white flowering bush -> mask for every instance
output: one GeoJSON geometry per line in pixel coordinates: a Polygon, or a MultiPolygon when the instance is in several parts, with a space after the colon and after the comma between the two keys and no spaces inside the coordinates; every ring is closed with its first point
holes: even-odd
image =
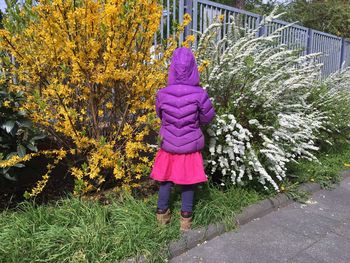
{"type": "MultiPolygon", "coordinates": [[[[221,22],[215,22],[201,35],[196,53],[201,72],[203,86],[211,96],[217,111],[217,116],[214,122],[208,129],[209,141],[209,151],[206,158],[207,167],[212,174],[220,173],[223,177],[223,181],[229,180],[234,184],[256,179],[266,188],[270,186],[279,191],[279,182],[286,177],[288,163],[303,158],[310,160],[317,160],[314,154],[319,149],[318,143],[324,132],[332,133],[336,128],[333,124],[336,118],[335,110],[330,106],[341,99],[341,103],[350,102],[349,93],[343,80],[350,84],[349,70],[333,75],[324,81],[320,80],[320,70],[322,66],[314,60],[319,54],[300,56],[300,50],[290,50],[285,46],[276,44],[281,32],[284,28],[279,29],[268,36],[256,37],[259,28],[243,34],[241,29],[237,28],[233,22],[228,25],[229,29],[227,35],[222,39],[218,41],[218,36],[223,25],[221,22]],[[342,82],[341,86],[335,82],[342,82]]],[[[277,16],[273,14],[264,20],[261,26],[277,16]]]]}
{"type": "Polygon", "coordinates": [[[317,89],[313,89],[312,93],[308,99],[310,103],[315,108],[326,113],[329,121],[325,124],[326,129],[324,129],[319,139],[320,143],[335,144],[342,144],[347,143],[350,136],[350,85],[350,72],[349,67],[331,75],[322,82],[319,85],[317,89]]]}

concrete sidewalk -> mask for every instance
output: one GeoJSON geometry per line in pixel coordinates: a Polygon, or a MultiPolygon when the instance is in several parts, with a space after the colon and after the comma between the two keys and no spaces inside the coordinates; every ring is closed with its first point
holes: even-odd
{"type": "Polygon", "coordinates": [[[244,225],[235,231],[226,233],[200,245],[184,254],[169,261],[173,263],[186,262],[229,263],[274,263],[278,262],[299,263],[350,263],[350,176],[341,181],[341,185],[332,191],[322,190],[312,195],[307,204],[293,203],[279,210],[244,225]]]}

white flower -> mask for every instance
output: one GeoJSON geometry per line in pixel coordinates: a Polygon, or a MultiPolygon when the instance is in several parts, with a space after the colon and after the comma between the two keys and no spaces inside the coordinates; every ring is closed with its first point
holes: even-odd
{"type": "MultiPolygon", "coordinates": [[[[211,63],[207,71],[202,74],[203,86],[214,95],[214,102],[216,107],[227,110],[222,115],[218,114],[208,130],[210,138],[209,146],[210,160],[208,164],[212,171],[221,171],[224,176],[229,176],[233,184],[256,178],[266,189],[272,186],[276,191],[280,191],[276,182],[284,180],[289,162],[304,158],[308,160],[317,160],[314,154],[318,149],[316,142],[321,139],[319,135],[322,130],[330,133],[341,131],[336,122],[333,126],[332,121],[335,117],[332,111],[323,110],[332,105],[339,104],[339,100],[344,105],[350,102],[350,70],[341,71],[321,81],[319,75],[322,65],[318,61],[320,54],[309,54],[305,56],[296,56],[294,50],[289,50],[287,46],[279,46],[275,44],[281,34],[288,26],[278,29],[266,36],[256,38],[259,29],[248,32],[242,36],[239,27],[233,21],[227,26],[233,30],[228,31],[225,39],[217,41],[216,37],[221,33],[221,24],[215,23],[209,26],[199,39],[197,53],[199,63],[204,60],[210,59],[211,63]],[[331,88],[327,94],[316,101],[310,99],[313,92],[317,93],[323,84],[331,88]],[[253,60],[253,66],[250,70],[250,78],[247,82],[246,69],[247,61],[253,60]],[[233,85],[232,80],[244,81],[244,85],[233,85]],[[224,100],[228,102],[229,106],[222,108],[224,104],[217,104],[224,100]]],[[[265,18],[262,24],[267,23],[277,17],[273,14],[265,18]]],[[[349,120],[343,125],[350,125],[349,120]]]]}

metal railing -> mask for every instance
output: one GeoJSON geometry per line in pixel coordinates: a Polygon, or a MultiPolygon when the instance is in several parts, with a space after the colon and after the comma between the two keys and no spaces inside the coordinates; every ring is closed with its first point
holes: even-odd
{"type": "MultiPolygon", "coordinates": [[[[182,42],[186,35],[192,34],[196,36],[198,32],[204,32],[213,21],[220,15],[224,25],[221,30],[220,37],[223,37],[229,29],[226,25],[234,19],[236,25],[247,31],[257,29],[264,16],[207,0],[163,0],[163,15],[160,22],[160,28],[159,32],[155,38],[155,44],[156,42],[174,35],[178,24],[182,23],[184,14],[186,13],[190,14],[192,18],[192,22],[180,36],[179,42],[182,42]]],[[[278,38],[278,43],[287,45],[291,49],[302,50],[299,54],[304,55],[314,53],[323,53],[317,60],[323,64],[322,71],[322,75],[326,76],[344,67],[350,66],[350,41],[340,37],[294,24],[293,24],[280,31],[281,38],[278,38]]],[[[276,30],[291,24],[284,21],[276,19],[259,29],[258,36],[269,35],[276,30]]]]}

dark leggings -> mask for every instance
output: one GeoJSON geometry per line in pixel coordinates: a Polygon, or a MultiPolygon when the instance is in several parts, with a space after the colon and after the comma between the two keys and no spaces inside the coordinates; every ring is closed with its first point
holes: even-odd
{"type": "MultiPolygon", "coordinates": [[[[196,184],[191,184],[193,185],[181,185],[182,189],[182,195],[181,193],[182,200],[182,204],[181,211],[186,212],[192,212],[193,208],[194,192],[196,184]]],[[[164,210],[168,208],[169,206],[169,201],[171,189],[173,185],[173,183],[168,181],[166,182],[162,182],[160,186],[158,197],[158,208],[164,210]]]]}

